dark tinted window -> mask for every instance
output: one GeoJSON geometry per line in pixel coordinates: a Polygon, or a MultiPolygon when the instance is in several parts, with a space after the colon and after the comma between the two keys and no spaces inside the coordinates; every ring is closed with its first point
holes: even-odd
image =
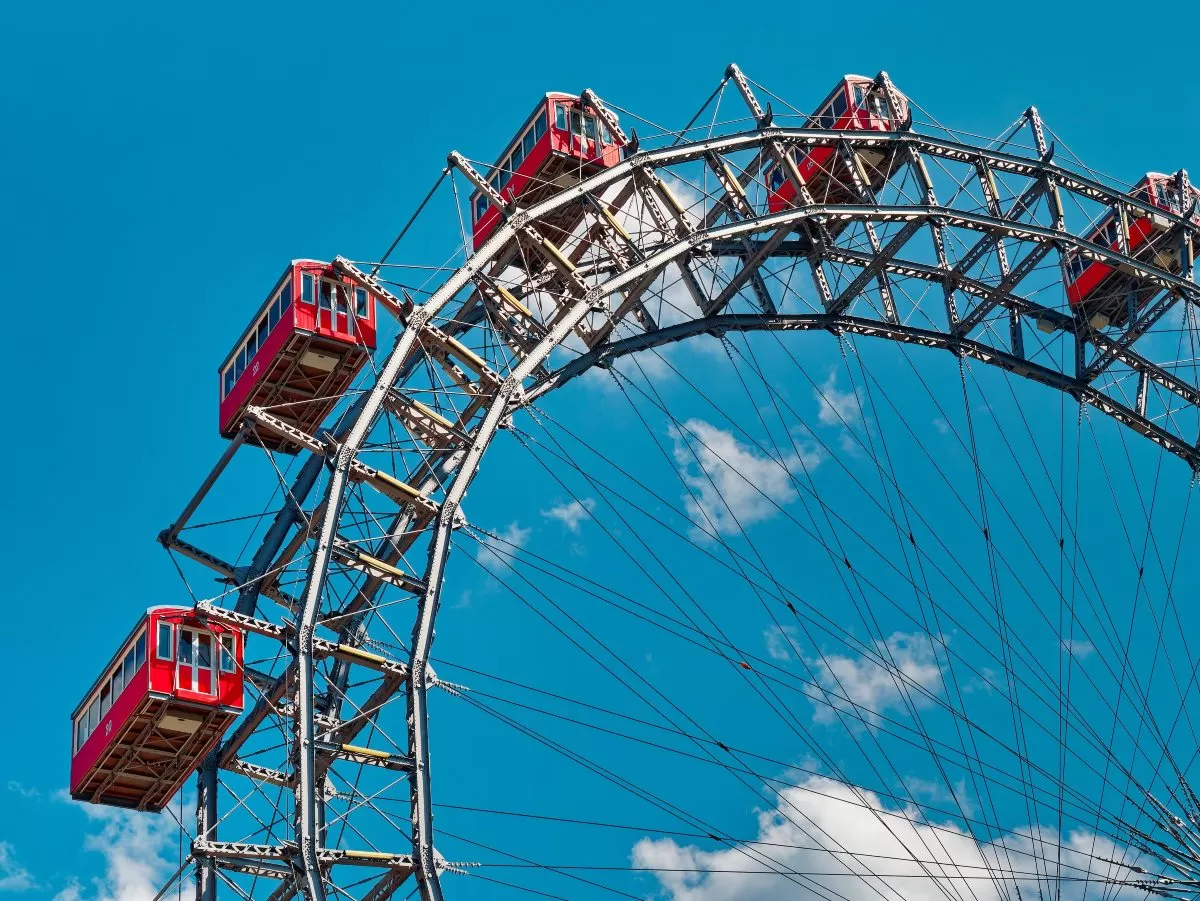
{"type": "Polygon", "coordinates": [[[846,97],[844,93],[839,92],[837,96],[833,99],[831,106],[831,114],[834,121],[842,117],[847,112],[847,104],[846,97]]]}
{"type": "Polygon", "coordinates": [[[146,637],[144,631],[138,638],[135,647],[135,668],[140,668],[143,664],[145,660],[146,648],[146,637]]]}
{"type": "Polygon", "coordinates": [[[156,655],[159,659],[168,660],[173,659],[173,643],[172,626],[168,623],[163,623],[159,622],[157,630],[156,645],[156,655]]]}
{"type": "Polygon", "coordinates": [[[220,639],[222,651],[220,669],[225,672],[234,672],[236,668],[234,637],[230,635],[222,635],[220,639]]]}
{"type": "Polygon", "coordinates": [[[197,663],[200,668],[210,668],[212,663],[211,654],[211,639],[209,634],[205,632],[200,632],[197,637],[197,663]]]}
{"type": "Polygon", "coordinates": [[[366,290],[360,287],[355,287],[355,315],[360,318],[364,318],[368,316],[368,296],[366,290]]]}
{"type": "Polygon", "coordinates": [[[302,301],[309,303],[313,303],[313,285],[314,279],[312,275],[307,273],[302,275],[302,301]]]}
{"type": "Polygon", "coordinates": [[[535,123],[534,130],[535,140],[540,139],[545,134],[547,126],[546,123],[546,113],[544,109],[539,115],[535,123]]]}
{"type": "Polygon", "coordinates": [[[181,664],[192,664],[193,655],[192,634],[190,630],[181,629],[179,633],[178,654],[178,662],[181,664]]]}

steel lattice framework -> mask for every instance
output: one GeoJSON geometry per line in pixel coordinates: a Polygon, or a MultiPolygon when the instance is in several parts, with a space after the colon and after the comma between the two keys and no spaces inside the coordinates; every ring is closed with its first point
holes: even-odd
{"type": "MultiPolygon", "coordinates": [[[[1197,225],[1057,162],[1033,108],[1022,119],[1032,149],[983,147],[906,128],[887,133],[778,127],[735,66],[724,82],[738,89],[754,118],[750,129],[636,150],[621,163],[528,209],[511,207],[493,236],[422,303],[388,287],[370,268],[337,258],[340,271],[377,294],[400,325],[399,338],[334,426],[320,435],[300,434],[270,410],[257,409],[162,542],[171,551],[214,570],[230,589],[219,601],[198,604],[201,614],[279,644],[273,668],[248,672],[258,700],[200,772],[194,860],[200,901],[216,898],[218,888],[270,883],[270,899],[344,897],[389,898],[412,878],[426,901],[442,899],[441,875],[450,865],[434,849],[429,692],[443,685],[428,666],[453,531],[466,524],[463,501],[492,440],[515,413],[594,366],[696,334],[762,330],[825,330],[939,348],[1050,385],[1114,419],[1197,467],[1200,390],[1189,363],[1174,362],[1155,328],[1200,298],[1191,272],[1197,225]],[[184,538],[186,526],[240,449],[263,431],[282,433],[308,451],[290,477],[279,477],[283,500],[244,567],[184,538]],[[1138,276],[1135,313],[1123,328],[1099,328],[1072,313],[1063,294],[1060,261],[1072,249],[1138,276]],[[1167,220],[1165,241],[1183,262],[1178,273],[1087,240],[1090,221],[1106,210],[1167,220]],[[795,166],[793,152],[833,147],[856,203],[829,203],[811,193],[795,166]],[[794,207],[770,214],[763,199],[762,172],[771,162],[782,166],[798,197],[794,207]],[[407,829],[371,807],[370,798],[394,784],[407,785],[412,810],[407,829]],[[572,233],[545,224],[574,208],[572,233]],[[412,635],[403,643],[388,620],[399,615],[412,635]],[[887,172],[874,188],[867,170],[887,172]]],[[[456,153],[449,163],[502,206],[483,175],[456,153]]],[[[588,91],[584,97],[619,132],[615,117],[588,91]]],[[[886,74],[873,89],[896,98],[886,74]]]]}

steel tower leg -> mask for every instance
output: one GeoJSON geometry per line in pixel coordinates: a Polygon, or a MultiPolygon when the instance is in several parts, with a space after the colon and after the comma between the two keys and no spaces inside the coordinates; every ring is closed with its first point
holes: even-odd
{"type": "Polygon", "coordinates": [[[308,575],[308,584],[297,619],[297,640],[296,644],[297,676],[295,735],[293,747],[294,770],[296,774],[295,797],[295,834],[299,849],[299,865],[302,871],[300,883],[302,893],[308,901],[326,901],[324,879],[318,861],[323,819],[319,808],[323,801],[318,795],[315,747],[315,664],[313,650],[316,625],[328,572],[333,544],[344,501],[346,475],[351,457],[344,449],[339,454],[339,463],[331,478],[326,502],[328,506],[308,575]]]}
{"type": "MultiPolygon", "coordinates": [[[[196,838],[207,841],[215,841],[217,837],[217,802],[218,776],[217,767],[218,751],[214,750],[205,760],[197,776],[196,838]]],[[[196,870],[196,901],[216,901],[216,868],[211,859],[206,859],[198,863],[196,870]]]]}

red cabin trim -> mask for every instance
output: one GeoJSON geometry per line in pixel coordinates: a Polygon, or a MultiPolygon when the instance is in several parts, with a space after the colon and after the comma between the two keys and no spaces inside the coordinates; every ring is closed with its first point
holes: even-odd
{"type": "MultiPolygon", "coordinates": [[[[587,167],[585,174],[617,165],[621,160],[623,143],[609,133],[602,120],[585,109],[580,98],[574,95],[552,92],[539,102],[492,169],[488,182],[507,201],[546,183],[538,178],[552,158],[578,160],[581,169],[587,167]]],[[[470,197],[474,248],[479,249],[501,221],[502,212],[491,204],[484,192],[477,190],[470,197]]]]}
{"type": "MultiPolygon", "coordinates": [[[[1087,264],[1074,280],[1069,280],[1066,285],[1066,292],[1071,305],[1077,305],[1086,300],[1115,269],[1111,264],[1095,260],[1086,260],[1087,264]]],[[[1130,219],[1128,226],[1128,249],[1131,256],[1144,245],[1153,229],[1149,218],[1130,219]]],[[[1102,227],[1089,236],[1088,240],[1114,250],[1119,250],[1119,239],[1114,236],[1106,242],[1101,229],[1115,223],[1116,217],[1110,213],[1102,223],[1102,227]]],[[[1076,255],[1069,257],[1067,264],[1069,273],[1071,261],[1085,259],[1076,255]]]]}
{"type": "Polygon", "coordinates": [[[231,627],[201,622],[189,608],[153,607],[143,616],[72,714],[71,794],[74,799],[140,809],[161,810],[243,709],[244,634],[231,627]]]}
{"type": "MultiPolygon", "coordinates": [[[[901,108],[896,111],[889,111],[887,97],[880,92],[871,90],[875,80],[848,74],[818,107],[808,123],[809,127],[836,130],[861,131],[890,131],[907,121],[909,113],[907,98],[897,92],[901,108]]],[[[791,207],[796,195],[796,187],[785,176],[777,164],[770,164],[764,171],[763,176],[767,189],[768,212],[775,213],[791,207]]],[[[817,147],[795,158],[798,170],[806,183],[827,166],[836,151],[834,147],[817,147]]]]}
{"type": "MultiPolygon", "coordinates": [[[[315,433],[336,402],[362,368],[376,344],[376,297],[336,272],[330,264],[313,260],[295,260],[290,264],[218,370],[219,424],[222,435],[231,438],[240,428],[248,406],[278,407],[273,412],[310,434],[315,433]]],[[[261,442],[277,450],[294,453],[297,447],[269,439],[261,442]]]]}
{"type": "MultiPolygon", "coordinates": [[[[1064,278],[1068,300],[1072,306],[1078,306],[1088,300],[1118,268],[1106,261],[1086,259],[1078,250],[1072,250],[1063,257],[1064,278]]],[[[1131,193],[1136,197],[1154,206],[1177,215],[1186,215],[1187,210],[1179,203],[1175,177],[1158,173],[1147,173],[1135,186],[1131,193]]],[[[1090,242],[1119,252],[1118,213],[1111,209],[1100,220],[1087,237],[1090,242]]],[[[1132,216],[1128,218],[1128,250],[1131,257],[1150,241],[1156,226],[1149,216],[1132,216]]],[[[1200,191],[1193,188],[1193,198],[1200,197],[1200,191]]],[[[1109,317],[1115,321],[1123,317],[1109,317]]]]}

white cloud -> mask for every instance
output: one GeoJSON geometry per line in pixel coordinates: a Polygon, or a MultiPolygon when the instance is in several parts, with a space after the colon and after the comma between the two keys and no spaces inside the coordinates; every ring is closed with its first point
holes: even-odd
{"type": "Polygon", "coordinates": [[[9,842],[0,841],[0,891],[21,892],[34,888],[36,884],[29,871],[19,864],[16,859],[13,847],[9,842]]]}
{"type": "Polygon", "coordinates": [[[913,798],[941,808],[948,811],[953,811],[965,816],[974,817],[978,810],[971,799],[965,778],[957,781],[949,788],[944,781],[932,781],[913,776],[909,776],[904,779],[904,786],[913,798]]]}
{"type": "MultiPolygon", "coordinates": [[[[160,816],[87,804],[78,804],[90,821],[100,826],[100,831],[86,836],[83,842],[83,849],[101,854],[106,862],[104,875],[91,881],[90,892],[76,879],[71,879],[55,897],[53,901],[152,901],[177,867],[176,852],[179,835],[177,821],[167,811],[160,816]]],[[[181,798],[174,801],[175,816],[181,816],[184,802],[181,798]]],[[[184,886],[185,894],[194,890],[184,886]]]]}
{"type": "Polygon", "coordinates": [[[52,901],[84,901],[84,893],[83,888],[77,879],[71,877],[64,888],[55,895],[52,901]]]}
{"type": "Polygon", "coordinates": [[[1095,652],[1095,648],[1090,642],[1080,639],[1063,639],[1061,643],[1064,651],[1079,659],[1086,658],[1095,652]]]}
{"type": "Polygon", "coordinates": [[[839,436],[839,446],[844,453],[855,456],[861,456],[864,451],[864,443],[860,438],[847,429],[842,429],[839,436]]]}
{"type": "Polygon", "coordinates": [[[809,661],[826,695],[826,702],[816,705],[814,720],[827,723],[836,721],[838,709],[862,716],[870,723],[877,722],[880,714],[889,709],[902,706],[905,692],[917,705],[927,698],[916,689],[921,688],[935,694],[941,689],[941,671],[928,635],[921,633],[896,632],[884,641],[875,640],[875,656],[827,654],[809,661]]]}
{"type": "Polygon", "coordinates": [[[794,627],[786,625],[781,627],[773,626],[765,630],[763,635],[768,655],[772,660],[785,661],[792,659],[796,640],[796,631],[794,627]]]}
{"type": "Polygon", "coordinates": [[[615,396],[622,393],[622,387],[634,401],[642,399],[647,383],[657,386],[670,379],[676,374],[675,364],[671,361],[678,345],[668,345],[644,350],[630,356],[618,359],[607,367],[592,366],[579,377],[581,384],[615,396]]]}
{"type": "Polygon", "coordinates": [[[708,333],[702,333],[688,339],[687,347],[706,360],[717,360],[727,363],[730,358],[722,339],[708,333]]]}
{"type": "Polygon", "coordinates": [[[26,799],[32,799],[40,797],[40,790],[33,786],[27,786],[16,780],[9,780],[6,787],[8,791],[17,794],[26,799]]]}
{"type": "MultiPolygon", "coordinates": [[[[701,311],[679,265],[668,267],[647,292],[646,301],[648,308],[661,328],[700,318],[701,311]]],[[[732,280],[741,266],[728,256],[715,259],[692,258],[687,265],[704,304],[717,297],[732,280]]],[[[750,289],[748,284],[741,287],[741,293],[749,295],[750,289]]]]}
{"type": "MultiPolygon", "coordinates": [[[[701,313],[678,264],[670,264],[646,290],[642,300],[660,328],[699,318],[701,313]]],[[[698,254],[688,259],[688,267],[694,277],[703,298],[715,298],[740,267],[740,263],[729,257],[712,258],[698,254]]],[[[622,225],[639,243],[652,245],[675,237],[673,227],[669,235],[662,233],[639,199],[625,204],[618,215],[622,225]]],[[[685,209],[685,216],[693,226],[698,226],[712,206],[712,200],[688,183],[668,173],[664,173],[664,183],[685,209]]],[[[612,189],[609,199],[613,199],[620,190],[620,184],[612,189]]],[[[675,215],[666,209],[671,222],[675,215]]],[[[743,287],[743,293],[749,293],[749,287],[743,287]]]]}
{"type": "MultiPolygon", "coordinates": [[[[1017,829],[1000,844],[982,844],[952,822],[921,820],[908,811],[886,806],[878,796],[823,777],[812,776],[783,791],[777,808],[759,813],[757,843],[710,851],[668,839],[639,841],[631,853],[634,866],[652,868],[667,900],[679,901],[808,901],[815,897],[841,897],[849,901],[876,901],[880,898],[902,898],[906,901],[942,901],[959,896],[984,901],[1016,896],[1012,879],[1001,879],[1004,895],[987,875],[1010,868],[1025,873],[1036,872],[1034,853],[1057,859],[1036,843],[1056,841],[1053,831],[1040,827],[1017,829]],[[780,876],[772,870],[808,875],[780,876]]],[[[1124,851],[1103,838],[1076,832],[1065,837],[1062,864],[1061,898],[1073,901],[1082,898],[1086,882],[1078,879],[1090,866],[1093,878],[1134,879],[1130,872],[1100,858],[1120,859],[1124,851]]],[[[1039,885],[1026,876],[1019,881],[1021,897],[1039,897],[1039,885]]],[[[1143,896],[1143,892],[1117,890],[1108,895],[1110,901],[1143,896]]]]}
{"type": "Polygon", "coordinates": [[[838,388],[838,375],[836,370],[831,370],[825,381],[813,394],[819,405],[818,416],[820,423],[832,426],[839,425],[850,426],[861,420],[862,416],[860,401],[853,390],[843,391],[838,388]]]}
{"type": "Polygon", "coordinates": [[[558,521],[571,533],[579,534],[581,522],[589,518],[595,507],[596,501],[589,497],[581,500],[575,500],[540,511],[541,515],[546,518],[558,521]]]}
{"type": "Polygon", "coordinates": [[[481,539],[475,555],[478,562],[493,573],[506,572],[513,564],[513,556],[527,541],[531,533],[530,529],[521,527],[517,522],[513,522],[497,535],[500,540],[494,540],[486,537],[481,539]]]}
{"type": "Polygon", "coordinates": [[[669,433],[675,443],[674,456],[681,476],[690,490],[684,497],[688,514],[694,524],[693,534],[703,537],[738,532],[738,522],[744,527],[771,517],[781,507],[793,501],[797,495],[791,474],[803,466],[810,470],[820,464],[822,457],[813,450],[801,449],[802,456],[790,455],[780,460],[769,457],[737,439],[731,432],[720,429],[702,420],[692,419],[686,422],[683,429],[672,428],[669,433]]]}

